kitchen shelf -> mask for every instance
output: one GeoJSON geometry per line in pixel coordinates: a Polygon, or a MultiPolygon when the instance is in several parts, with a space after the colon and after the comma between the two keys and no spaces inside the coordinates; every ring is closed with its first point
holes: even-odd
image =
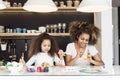
{"type": "MultiPolygon", "coordinates": [[[[28,39],[39,35],[40,34],[42,33],[0,33],[0,38],[5,39],[28,39]]],[[[66,36],[69,36],[69,33],[47,33],[50,34],[52,36],[64,36],[62,37],[66,36]]]]}
{"type": "Polygon", "coordinates": [[[8,8],[0,10],[0,12],[29,12],[25,10],[21,7],[8,7],[8,8]]]}
{"type": "MultiPolygon", "coordinates": [[[[30,12],[25,10],[21,7],[8,7],[8,8],[0,10],[0,12],[30,12]]],[[[58,11],[55,12],[71,12],[72,10],[72,12],[76,11],[76,7],[58,7],[58,11]]]]}
{"type": "Polygon", "coordinates": [[[76,12],[76,7],[58,7],[58,11],[56,12],[76,12]]]}

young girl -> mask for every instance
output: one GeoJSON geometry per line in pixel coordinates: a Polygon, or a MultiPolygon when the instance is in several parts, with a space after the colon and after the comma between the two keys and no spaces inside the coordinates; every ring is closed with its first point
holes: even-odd
{"type": "MultiPolygon", "coordinates": [[[[49,66],[55,66],[53,65],[60,66],[65,65],[63,55],[63,51],[61,50],[59,50],[58,46],[54,39],[48,34],[47,33],[43,33],[39,35],[39,36],[32,40],[30,47],[28,56],[30,57],[30,58],[26,64],[26,66],[31,66],[34,62],[35,64],[35,66],[46,66],[44,65],[49,66]]],[[[21,62],[25,64],[25,62],[23,58],[23,56],[20,60],[20,62],[21,62]]]]}

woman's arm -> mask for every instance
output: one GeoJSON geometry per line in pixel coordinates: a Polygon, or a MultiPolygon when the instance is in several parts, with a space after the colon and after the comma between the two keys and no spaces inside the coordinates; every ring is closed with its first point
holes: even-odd
{"type": "Polygon", "coordinates": [[[93,60],[90,54],[89,52],[88,55],[88,59],[90,62],[91,63],[97,66],[101,66],[105,64],[104,63],[101,58],[99,54],[97,52],[97,54],[93,56],[93,60]]]}
{"type": "Polygon", "coordinates": [[[69,66],[73,66],[75,62],[80,56],[77,54],[75,58],[71,58],[73,57],[70,55],[66,55],[66,65],[69,66]]]}

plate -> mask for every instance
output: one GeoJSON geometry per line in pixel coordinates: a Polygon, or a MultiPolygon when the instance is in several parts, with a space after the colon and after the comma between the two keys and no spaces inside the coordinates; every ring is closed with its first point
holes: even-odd
{"type": "Polygon", "coordinates": [[[91,69],[82,69],[80,70],[79,71],[79,72],[90,73],[101,73],[103,71],[91,69]]]}

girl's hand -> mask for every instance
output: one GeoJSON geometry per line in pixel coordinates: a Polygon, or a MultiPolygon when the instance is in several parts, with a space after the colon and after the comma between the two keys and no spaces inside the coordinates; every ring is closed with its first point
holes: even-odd
{"type": "Polygon", "coordinates": [[[19,63],[25,64],[25,61],[23,56],[22,56],[19,61],[19,63]]]}
{"type": "Polygon", "coordinates": [[[58,52],[59,58],[62,59],[63,59],[64,52],[62,52],[64,51],[60,49],[58,52]]]}

